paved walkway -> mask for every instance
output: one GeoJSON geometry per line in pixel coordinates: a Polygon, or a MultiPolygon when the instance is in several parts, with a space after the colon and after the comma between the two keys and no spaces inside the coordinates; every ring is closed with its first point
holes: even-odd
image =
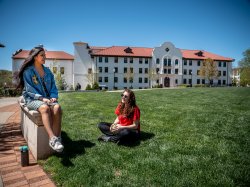
{"type": "Polygon", "coordinates": [[[20,163],[20,154],[19,147],[22,145],[28,145],[22,135],[20,127],[20,109],[17,103],[17,98],[0,98],[0,187],[21,186],[51,186],[55,187],[55,184],[53,182],[40,166],[37,163],[31,153],[29,153],[30,165],[26,167],[22,167],[20,163]]]}

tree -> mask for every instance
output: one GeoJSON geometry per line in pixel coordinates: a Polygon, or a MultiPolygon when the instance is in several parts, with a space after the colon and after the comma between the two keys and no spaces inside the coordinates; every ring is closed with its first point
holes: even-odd
{"type": "Polygon", "coordinates": [[[250,68],[250,49],[248,49],[244,52],[243,53],[243,57],[244,55],[243,60],[242,58],[239,62],[239,67],[243,68],[247,67],[250,68]]]}
{"type": "Polygon", "coordinates": [[[132,89],[133,77],[134,77],[133,68],[128,68],[127,72],[124,74],[124,76],[131,85],[130,89],[131,87],[132,89]]]}
{"type": "Polygon", "coordinates": [[[217,63],[213,60],[209,58],[207,59],[205,59],[202,64],[200,70],[200,74],[198,74],[202,77],[206,78],[209,82],[210,86],[213,84],[213,80],[214,78],[217,79],[219,77],[217,63]]]}
{"type": "Polygon", "coordinates": [[[240,85],[245,86],[250,85],[250,49],[247,49],[244,53],[243,51],[243,56],[244,56],[242,60],[240,62],[239,60],[240,74],[240,85]]]}
{"type": "Polygon", "coordinates": [[[149,77],[151,84],[150,87],[152,88],[153,85],[152,82],[156,81],[159,77],[159,75],[156,69],[156,67],[153,67],[149,69],[149,77]]]}
{"type": "Polygon", "coordinates": [[[60,72],[57,72],[56,77],[55,75],[56,85],[58,89],[59,90],[65,90],[67,88],[67,84],[64,78],[63,77],[60,72]]]}

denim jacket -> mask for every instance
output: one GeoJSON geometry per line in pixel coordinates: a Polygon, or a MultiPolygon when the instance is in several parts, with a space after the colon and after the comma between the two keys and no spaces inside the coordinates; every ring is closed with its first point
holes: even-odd
{"type": "Polygon", "coordinates": [[[43,66],[44,72],[45,73],[43,79],[44,77],[44,82],[49,95],[50,96],[46,96],[46,93],[43,87],[41,78],[39,74],[36,70],[34,66],[33,65],[28,67],[27,67],[23,73],[24,86],[23,95],[26,103],[28,103],[34,100],[38,100],[40,98],[38,97],[51,98],[58,98],[58,91],[55,84],[54,76],[51,71],[47,68],[43,66]]]}

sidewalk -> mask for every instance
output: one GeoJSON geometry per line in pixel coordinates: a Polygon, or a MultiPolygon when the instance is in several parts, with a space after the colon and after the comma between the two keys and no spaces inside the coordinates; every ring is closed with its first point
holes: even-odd
{"type": "Polygon", "coordinates": [[[28,145],[22,135],[20,127],[20,109],[17,103],[17,98],[1,98],[0,101],[0,187],[21,186],[51,186],[55,187],[55,185],[49,177],[37,163],[33,157],[31,153],[29,153],[30,165],[26,167],[22,167],[20,163],[20,155],[19,146],[24,145],[28,145]]]}

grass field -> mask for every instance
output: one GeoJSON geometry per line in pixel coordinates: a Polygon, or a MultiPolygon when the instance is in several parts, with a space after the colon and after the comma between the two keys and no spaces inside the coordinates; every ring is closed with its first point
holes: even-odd
{"type": "Polygon", "coordinates": [[[200,186],[250,186],[250,88],[195,88],[191,89],[163,89],[136,91],[137,103],[141,110],[141,141],[133,144],[116,146],[116,144],[98,142],[97,138],[101,135],[97,128],[97,124],[102,121],[112,122],[115,118],[114,110],[120,98],[121,92],[98,92],[64,93],[60,94],[60,102],[64,110],[63,119],[63,131],[62,135],[66,151],[60,155],[54,155],[44,161],[40,162],[58,186],[200,186]]]}

